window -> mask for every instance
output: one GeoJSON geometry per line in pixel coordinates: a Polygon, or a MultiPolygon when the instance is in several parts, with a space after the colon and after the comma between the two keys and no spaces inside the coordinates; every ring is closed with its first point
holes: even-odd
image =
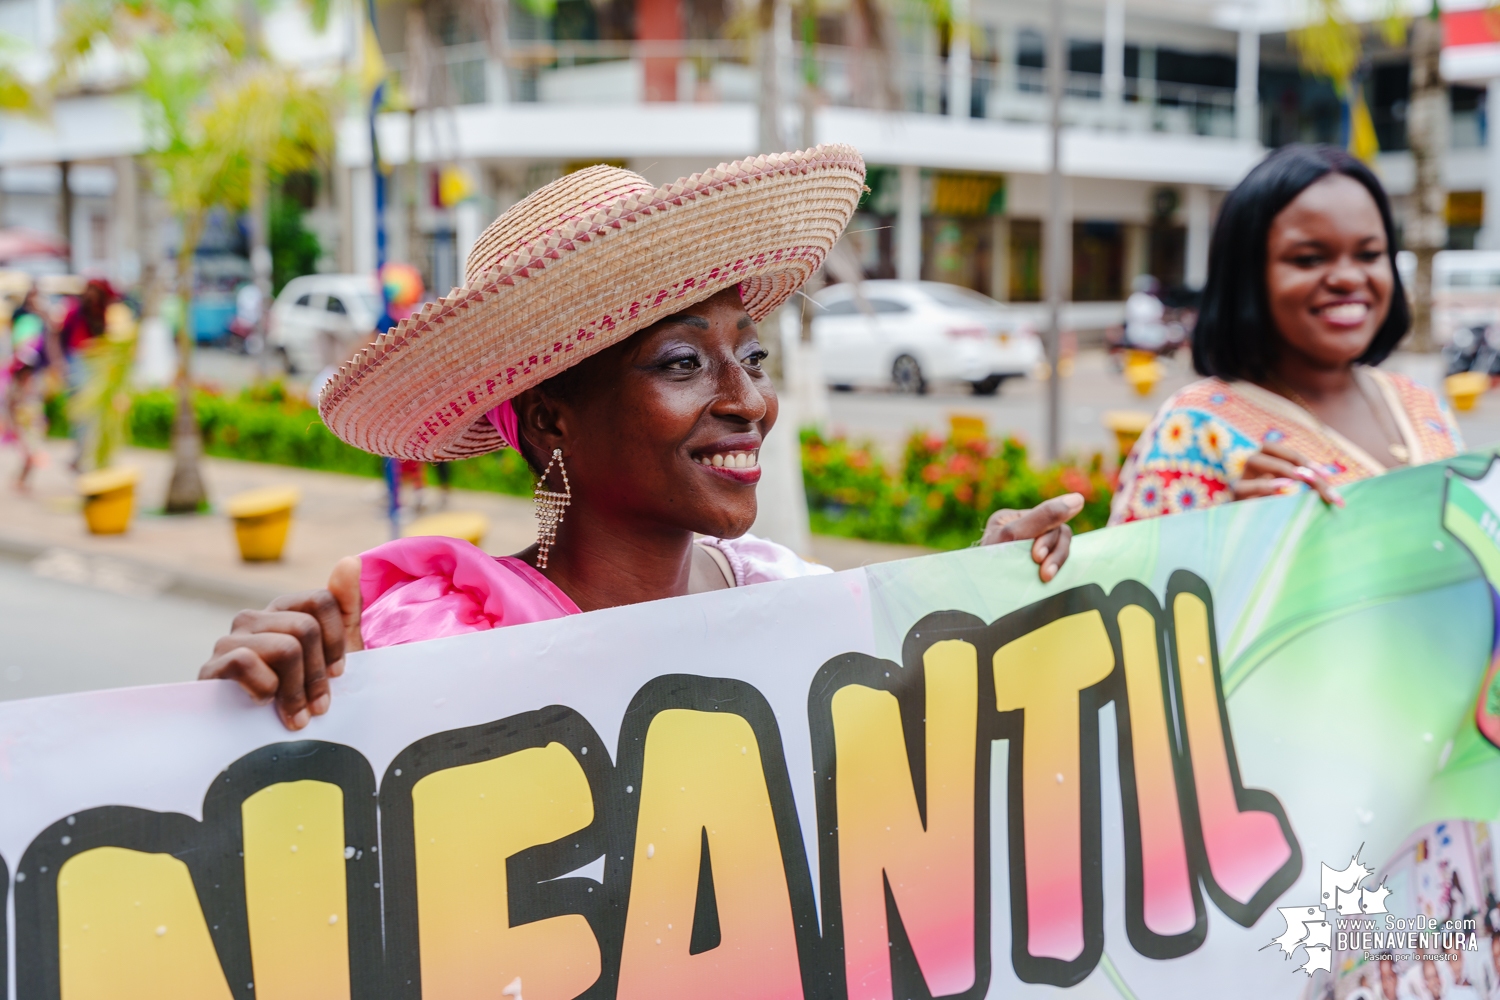
{"type": "Polygon", "coordinates": [[[1486,271],[1459,271],[1451,274],[1447,283],[1450,288],[1489,288],[1500,287],[1500,272],[1486,271]]]}
{"type": "Polygon", "coordinates": [[[816,315],[831,316],[848,316],[855,315],[858,311],[856,303],[851,297],[834,302],[828,305],[816,315]]]}
{"type": "Polygon", "coordinates": [[[328,296],[325,307],[327,312],[339,315],[347,315],[347,310],[342,300],[336,296],[328,296]]]}
{"type": "Polygon", "coordinates": [[[904,313],[910,311],[910,307],[903,303],[892,300],[871,298],[868,302],[876,314],[891,314],[904,313]]]}
{"type": "Polygon", "coordinates": [[[311,293],[306,293],[295,300],[295,305],[300,306],[310,306],[311,302],[311,293]]]}

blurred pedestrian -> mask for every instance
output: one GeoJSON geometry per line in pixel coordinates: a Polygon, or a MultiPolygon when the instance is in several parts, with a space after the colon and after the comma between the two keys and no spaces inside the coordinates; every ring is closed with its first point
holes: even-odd
{"type": "MultiPolygon", "coordinates": [[[[89,375],[84,359],[87,347],[105,333],[107,308],[119,298],[108,281],[96,278],[88,281],[81,293],[66,309],[59,325],[58,336],[64,359],[57,374],[65,376],[69,401],[81,393],[89,375]]],[[[85,418],[70,421],[70,435],[77,446],[71,468],[81,472],[92,431],[85,418]]],[[[71,405],[67,408],[70,413],[78,409],[71,405]]]]}
{"type": "Polygon", "coordinates": [[[19,491],[27,491],[31,472],[45,463],[46,454],[42,446],[46,435],[46,421],[43,402],[45,372],[49,362],[49,326],[35,286],[30,286],[11,317],[10,329],[11,349],[9,362],[6,367],[5,406],[5,437],[16,442],[21,452],[22,461],[15,485],[19,491]]]}
{"type": "Polygon", "coordinates": [[[1125,304],[1124,346],[1130,349],[1157,352],[1167,343],[1167,328],[1164,321],[1165,307],[1160,296],[1160,283],[1152,275],[1139,275],[1132,283],[1133,290],[1125,304]]]}
{"type": "Polygon", "coordinates": [[[1328,503],[1343,505],[1337,487],[1396,468],[1446,458],[1463,449],[1459,430],[1441,397],[1405,376],[1376,368],[1396,347],[1411,324],[1408,305],[1394,262],[1395,236],[1388,198],[1376,176],[1361,162],[1336,147],[1292,145],[1271,153],[1227,196],[1212,237],[1208,276],[1192,347],[1195,370],[1205,377],[1168,398],[1137,442],[1121,472],[1110,523],[1192,510],[1224,502],[1313,489],[1328,503]]]}

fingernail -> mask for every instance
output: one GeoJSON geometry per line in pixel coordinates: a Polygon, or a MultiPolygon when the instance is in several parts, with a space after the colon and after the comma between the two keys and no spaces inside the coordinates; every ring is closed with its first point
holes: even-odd
{"type": "Polygon", "coordinates": [[[1296,480],[1283,477],[1278,477],[1272,480],[1272,484],[1278,492],[1283,494],[1297,492],[1302,488],[1303,484],[1296,480]]]}
{"type": "Polygon", "coordinates": [[[1042,546],[1037,552],[1036,556],[1038,560],[1045,560],[1050,550],[1047,546],[1042,546]]]}
{"type": "Polygon", "coordinates": [[[292,729],[298,729],[304,728],[310,720],[309,711],[305,708],[296,713],[292,719],[292,729]]]}
{"type": "Polygon", "coordinates": [[[325,714],[328,709],[330,701],[330,695],[324,692],[312,701],[310,707],[313,715],[320,715],[325,714]]]}
{"type": "Polygon", "coordinates": [[[1346,502],[1340,493],[1335,490],[1331,490],[1334,501],[1338,507],[1343,508],[1346,506],[1346,502]]]}
{"type": "Polygon", "coordinates": [[[1317,477],[1314,471],[1304,466],[1299,466],[1294,469],[1294,473],[1300,478],[1310,483],[1317,477]]]}

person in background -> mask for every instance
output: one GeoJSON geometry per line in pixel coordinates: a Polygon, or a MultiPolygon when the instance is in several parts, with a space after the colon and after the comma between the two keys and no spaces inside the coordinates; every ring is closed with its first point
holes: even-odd
{"type": "Polygon", "coordinates": [[[50,361],[49,344],[53,339],[34,284],[26,292],[21,302],[12,313],[10,326],[11,350],[6,372],[8,384],[5,392],[7,436],[15,440],[22,453],[22,462],[15,487],[24,493],[29,487],[29,478],[33,470],[45,462],[46,455],[42,445],[47,430],[42,399],[44,375],[50,361]]]}
{"type": "Polygon", "coordinates": [[[1168,398],[1140,437],[1122,469],[1109,523],[1115,524],[1233,501],[1312,489],[1330,504],[1343,505],[1337,487],[1393,469],[1449,457],[1463,449],[1458,428],[1444,402],[1431,390],[1402,375],[1377,369],[1396,347],[1411,323],[1407,301],[1394,265],[1395,235],[1388,199],[1379,181],[1363,163],[1335,147],[1291,145],[1269,154],[1225,199],[1210,245],[1209,272],[1192,346],[1194,369],[1204,377],[1168,398]]]}
{"type": "MultiPolygon", "coordinates": [[[[58,373],[65,376],[70,398],[78,395],[87,377],[83,357],[86,346],[105,332],[105,315],[109,306],[119,298],[108,281],[96,278],[88,281],[81,293],[65,310],[58,327],[58,339],[64,360],[58,373]]],[[[83,471],[85,443],[89,438],[91,429],[75,420],[69,432],[77,447],[72,464],[74,471],[83,471]]]]}
{"type": "Polygon", "coordinates": [[[1168,333],[1164,320],[1165,307],[1160,297],[1160,283],[1151,275],[1140,275],[1132,281],[1132,292],[1125,304],[1124,346],[1134,350],[1158,351],[1167,343],[1168,333]]]}
{"type": "MultiPolygon", "coordinates": [[[[591,610],[830,572],[776,543],[746,533],[756,519],[760,445],[777,421],[778,405],[758,327],[808,279],[843,230],[863,192],[865,166],[853,147],[832,145],[727,164],[658,189],[630,171],[598,165],[554,181],[503,213],[481,236],[468,260],[466,284],[391,332],[339,371],[319,396],[320,412],[333,433],[355,446],[401,460],[442,461],[514,447],[537,474],[538,543],[499,559],[462,540],[406,537],[338,563],[326,590],[280,598],[264,611],[242,611],[199,674],[204,679],[233,679],[258,698],[272,700],[285,726],[299,730],[330,708],[330,677],[342,674],[345,652],[566,617],[591,610]]],[[[983,542],[1027,541],[1042,582],[1053,580],[1068,555],[1069,521],[1084,498],[1070,493],[1027,511],[996,511],[983,542]]]]}

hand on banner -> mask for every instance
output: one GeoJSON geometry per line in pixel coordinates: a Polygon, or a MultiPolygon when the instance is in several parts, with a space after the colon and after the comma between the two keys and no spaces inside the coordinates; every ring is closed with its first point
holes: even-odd
{"type": "Polygon", "coordinates": [[[1292,491],[1300,484],[1315,490],[1327,504],[1343,507],[1345,503],[1341,495],[1309,461],[1296,452],[1282,446],[1268,442],[1262,445],[1261,450],[1247,458],[1242,476],[1232,487],[1233,500],[1242,500],[1278,495],[1292,491]]]}
{"type": "Polygon", "coordinates": [[[1032,548],[1032,558],[1039,566],[1039,575],[1044,584],[1054,578],[1068,557],[1072,530],[1066,522],[1083,510],[1084,498],[1079,493],[1069,493],[1046,501],[1028,510],[1000,509],[991,514],[979,544],[988,545],[1035,538],[1032,548]]]}
{"type": "Polygon", "coordinates": [[[312,716],[326,713],[330,702],[328,678],[343,674],[345,652],[363,649],[359,627],[361,607],[359,583],[360,565],[358,557],[346,557],[334,567],[327,589],[277,598],[263,611],[243,611],[235,617],[230,634],[216,641],[213,657],[200,670],[199,679],[233,679],[259,701],[275,700],[277,712],[287,729],[298,730],[306,726],[312,716]]]}

